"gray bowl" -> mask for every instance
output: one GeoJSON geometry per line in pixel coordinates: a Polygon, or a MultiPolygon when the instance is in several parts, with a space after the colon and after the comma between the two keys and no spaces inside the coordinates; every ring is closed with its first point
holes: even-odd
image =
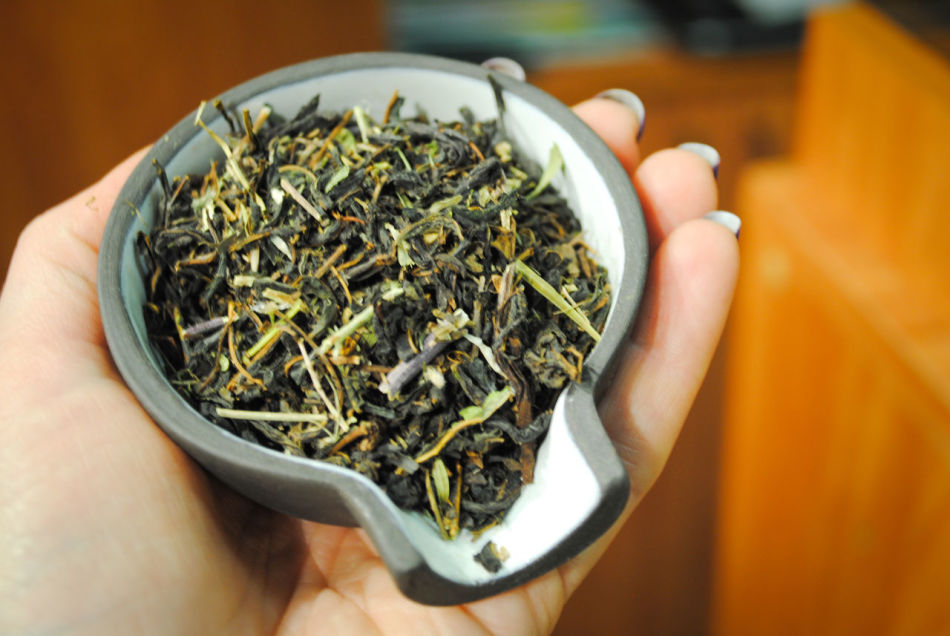
{"type": "MultiPolygon", "coordinates": [[[[454,541],[443,541],[435,525],[420,514],[399,510],[376,484],[353,471],[317,461],[291,457],[242,440],[205,420],[171,387],[148,344],[142,314],[144,290],[133,246],[135,236],[153,221],[159,189],[152,161],[157,158],[170,176],[207,171],[210,158],[219,156],[220,151],[189,115],[158,140],[124,185],[108,222],[101,247],[98,276],[101,313],[110,350],[122,377],[157,424],[201,466],[237,491],[266,506],[303,519],[364,528],[403,592],[417,602],[444,605],[468,602],[508,590],[562,564],[602,535],[620,515],[629,494],[628,476],[600,422],[595,405],[609,383],[617,354],[632,328],[645,279],[648,253],[646,233],[638,200],[625,171],[604,143],[563,104],[525,82],[495,74],[506,104],[505,121],[510,137],[541,166],[554,142],[564,155],[566,170],[553,183],[568,200],[583,225],[586,239],[608,270],[614,296],[602,339],[586,359],[581,382],[565,389],[558,401],[548,434],[538,449],[535,482],[527,486],[502,523],[473,540],[464,533],[454,541]],[[497,573],[489,573],[472,558],[488,540],[509,550],[510,556],[497,573]]],[[[283,115],[291,115],[315,94],[321,93],[321,108],[342,110],[359,103],[378,119],[395,89],[406,98],[406,114],[420,103],[432,119],[458,120],[460,107],[468,106],[480,120],[498,116],[496,104],[486,68],[445,59],[409,54],[365,53],[320,59],[275,71],[247,82],[219,96],[226,105],[248,108],[253,115],[266,103],[283,115]]],[[[208,108],[206,122],[219,133],[227,131],[224,119],[208,108]]]]}

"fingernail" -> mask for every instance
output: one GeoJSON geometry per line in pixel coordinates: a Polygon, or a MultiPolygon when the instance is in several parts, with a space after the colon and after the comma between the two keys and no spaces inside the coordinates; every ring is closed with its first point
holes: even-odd
{"type": "Polygon", "coordinates": [[[679,145],[679,148],[693,153],[701,157],[709,163],[713,171],[714,177],[718,177],[718,173],[720,164],[720,155],[716,149],[706,144],[695,142],[688,142],[679,145]]]}
{"type": "Polygon", "coordinates": [[[524,68],[517,62],[509,58],[503,57],[494,57],[486,60],[481,63],[482,67],[498,72],[521,81],[525,81],[526,75],[524,68]]]}
{"type": "Polygon", "coordinates": [[[614,88],[602,92],[594,97],[610,99],[620,103],[628,107],[636,114],[639,126],[636,138],[639,141],[642,136],[645,124],[645,108],[640,98],[634,93],[628,90],[614,88]]]}
{"type": "Polygon", "coordinates": [[[704,217],[725,227],[738,238],[740,234],[741,226],[741,219],[733,213],[726,211],[718,210],[707,213],[704,217]]]}

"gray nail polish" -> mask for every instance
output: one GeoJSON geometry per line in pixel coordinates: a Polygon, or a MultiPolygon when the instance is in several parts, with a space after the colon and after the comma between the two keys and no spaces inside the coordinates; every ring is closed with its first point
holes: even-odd
{"type": "Polygon", "coordinates": [[[481,63],[482,67],[498,72],[521,81],[525,81],[526,77],[526,73],[523,67],[516,61],[506,57],[494,57],[486,60],[481,63]]]}
{"type": "Polygon", "coordinates": [[[718,178],[718,174],[720,163],[720,155],[716,149],[706,144],[695,142],[689,142],[678,145],[678,147],[693,153],[701,157],[707,161],[712,168],[714,176],[718,178]]]}
{"type": "Polygon", "coordinates": [[[718,210],[707,213],[704,217],[725,227],[728,229],[738,238],[741,230],[741,219],[736,215],[730,212],[721,210],[718,210]]]}
{"type": "Polygon", "coordinates": [[[610,99],[620,103],[628,107],[636,114],[639,124],[639,126],[636,137],[638,141],[642,136],[645,124],[645,108],[640,98],[634,93],[628,90],[613,88],[600,93],[595,97],[610,99]]]}

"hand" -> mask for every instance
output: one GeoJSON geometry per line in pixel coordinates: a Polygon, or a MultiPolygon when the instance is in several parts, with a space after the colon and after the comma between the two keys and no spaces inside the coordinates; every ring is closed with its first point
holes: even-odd
{"type": "MultiPolygon", "coordinates": [[[[105,344],[96,298],[97,251],[105,220],[141,152],[129,158],[96,185],[35,219],[21,235],[0,301],[0,381],[4,397],[0,410],[0,632],[21,634],[62,630],[96,633],[186,633],[343,632],[492,632],[527,633],[551,631],[565,602],[607,546],[620,525],[573,561],[517,590],[466,606],[436,609],[415,604],[402,597],[362,531],[302,522],[257,506],[209,478],[157,429],[118,376],[105,344]]],[[[593,99],[575,109],[612,147],[631,175],[644,204],[654,252],[649,281],[636,332],[625,351],[619,374],[601,409],[604,420],[631,477],[632,494],[625,518],[659,476],[709,363],[732,296],[738,265],[737,242],[727,229],[700,217],[716,207],[717,189],[710,165],[695,154],[677,148],[660,152],[639,163],[636,141],[637,114],[615,100],[593,99]]]]}

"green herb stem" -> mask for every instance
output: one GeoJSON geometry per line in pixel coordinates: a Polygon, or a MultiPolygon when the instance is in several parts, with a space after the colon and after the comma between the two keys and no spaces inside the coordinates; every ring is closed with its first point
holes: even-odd
{"type": "Polygon", "coordinates": [[[576,306],[572,306],[536,271],[519,259],[511,264],[515,272],[519,274],[537,291],[566,315],[598,343],[601,337],[599,332],[595,329],[586,316],[576,306]]]}
{"type": "MultiPolygon", "coordinates": [[[[371,319],[373,314],[373,305],[369,304],[338,329],[324,338],[317,350],[322,356],[329,352],[331,348],[339,342],[350,336],[371,319]]],[[[403,291],[401,288],[394,288],[384,293],[382,297],[386,300],[391,300],[402,295],[403,291]]]]}
{"type": "Polygon", "coordinates": [[[251,420],[277,422],[311,422],[324,423],[328,421],[327,415],[322,413],[298,413],[282,411],[278,412],[256,411],[216,407],[215,411],[218,416],[229,419],[251,420]]]}
{"type": "Polygon", "coordinates": [[[269,328],[254,345],[245,352],[244,358],[245,364],[266,346],[281,332],[284,325],[301,311],[306,306],[302,300],[298,300],[280,320],[269,328]]]}

